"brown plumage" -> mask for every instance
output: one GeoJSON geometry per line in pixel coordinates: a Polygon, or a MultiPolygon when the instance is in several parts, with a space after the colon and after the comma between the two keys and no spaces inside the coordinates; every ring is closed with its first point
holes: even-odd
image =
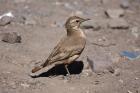
{"type": "Polygon", "coordinates": [[[86,42],[86,38],[83,32],[80,28],[80,24],[85,21],[89,20],[90,19],[85,19],[75,16],[73,16],[69,18],[66,22],[65,27],[67,31],[67,36],[61,39],[60,41],[53,50],[49,57],[48,58],[45,62],[46,63],[41,64],[41,65],[36,67],[32,69],[32,73],[34,73],[43,68],[54,63],[57,64],[64,64],[68,74],[70,74],[68,69],[67,66],[69,64],[77,59],[80,55],[85,47],[86,42]]]}

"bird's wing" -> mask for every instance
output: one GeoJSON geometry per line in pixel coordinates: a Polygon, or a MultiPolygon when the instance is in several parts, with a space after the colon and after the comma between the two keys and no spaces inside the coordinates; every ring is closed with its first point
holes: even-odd
{"type": "Polygon", "coordinates": [[[69,47],[71,46],[67,47],[59,48],[54,54],[53,56],[52,54],[50,58],[49,56],[50,61],[49,59],[50,63],[50,64],[56,62],[57,61],[61,61],[69,58],[75,55],[77,55],[81,53],[83,49],[79,47],[79,48],[75,46],[73,47],[69,47]]]}
{"type": "Polygon", "coordinates": [[[82,47],[79,45],[73,45],[68,42],[65,42],[68,40],[63,39],[65,40],[63,40],[59,43],[58,44],[54,49],[50,55],[47,60],[49,63],[47,64],[49,64],[53,63],[57,61],[61,61],[67,59],[68,59],[68,58],[81,53],[84,47],[82,47]]]}

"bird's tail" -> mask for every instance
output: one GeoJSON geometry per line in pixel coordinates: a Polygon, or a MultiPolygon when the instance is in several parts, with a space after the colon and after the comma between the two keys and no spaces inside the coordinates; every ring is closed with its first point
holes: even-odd
{"type": "Polygon", "coordinates": [[[32,73],[34,73],[40,70],[48,65],[48,61],[47,59],[44,63],[39,66],[35,67],[32,69],[32,73]]]}
{"type": "Polygon", "coordinates": [[[32,73],[34,73],[38,71],[44,67],[38,66],[36,68],[35,66],[32,70],[32,73]]]}

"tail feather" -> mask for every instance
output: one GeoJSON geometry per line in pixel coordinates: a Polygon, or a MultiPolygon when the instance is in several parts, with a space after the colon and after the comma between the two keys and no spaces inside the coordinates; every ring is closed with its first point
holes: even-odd
{"type": "Polygon", "coordinates": [[[32,73],[34,73],[38,71],[44,67],[39,66],[37,67],[36,67],[32,69],[32,73]]]}
{"type": "Polygon", "coordinates": [[[48,61],[47,59],[44,63],[39,66],[35,67],[32,69],[32,73],[34,73],[40,70],[48,65],[48,61]]]}
{"type": "Polygon", "coordinates": [[[47,66],[49,62],[47,59],[41,66],[43,67],[43,68],[47,66]]]}

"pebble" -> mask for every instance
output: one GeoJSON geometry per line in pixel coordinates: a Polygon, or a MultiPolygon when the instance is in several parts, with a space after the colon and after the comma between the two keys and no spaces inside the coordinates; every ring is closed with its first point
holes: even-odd
{"type": "Polygon", "coordinates": [[[119,18],[123,16],[124,16],[124,10],[122,9],[107,9],[105,12],[106,16],[113,19],[119,18]]]}
{"type": "Polygon", "coordinates": [[[36,23],[36,21],[31,19],[27,20],[25,22],[26,25],[35,25],[36,23]]]}
{"type": "Polygon", "coordinates": [[[5,16],[1,18],[0,21],[0,26],[5,26],[11,23],[12,19],[12,18],[8,16],[5,16]]]}
{"type": "Polygon", "coordinates": [[[121,0],[121,2],[120,7],[124,9],[128,9],[130,5],[129,0],[121,0]]]}
{"type": "Polygon", "coordinates": [[[28,16],[24,19],[26,19],[25,22],[26,25],[36,25],[37,23],[34,17],[35,16],[28,16]]]}
{"type": "Polygon", "coordinates": [[[129,90],[127,92],[128,93],[134,93],[129,90]]]}
{"type": "Polygon", "coordinates": [[[109,28],[116,29],[128,29],[129,27],[129,23],[128,25],[127,21],[122,18],[115,18],[117,19],[113,19],[109,20],[108,25],[109,28]]]}
{"type": "Polygon", "coordinates": [[[30,85],[26,83],[21,83],[21,86],[25,87],[23,88],[28,88],[30,85]]]}
{"type": "Polygon", "coordinates": [[[12,82],[8,84],[12,87],[10,88],[16,89],[17,87],[15,82],[12,82]]]}
{"type": "Polygon", "coordinates": [[[138,38],[139,36],[139,32],[138,27],[132,27],[131,32],[134,37],[138,38]]]}
{"type": "Polygon", "coordinates": [[[91,20],[88,21],[83,23],[82,23],[81,27],[83,27],[85,29],[92,29],[93,31],[97,31],[101,29],[101,25],[98,23],[91,20]]]}
{"type": "Polygon", "coordinates": [[[12,21],[12,22],[17,23],[25,24],[26,18],[23,16],[15,16],[12,21]]]}
{"type": "Polygon", "coordinates": [[[140,78],[136,77],[135,80],[138,80],[140,78]]]}
{"type": "Polygon", "coordinates": [[[20,36],[15,32],[11,32],[13,33],[3,33],[2,41],[5,42],[13,44],[16,43],[21,43],[21,36],[20,36]]]}
{"type": "Polygon", "coordinates": [[[108,66],[110,67],[107,67],[107,69],[110,73],[114,73],[115,71],[113,67],[112,66],[108,66]]]}
{"type": "Polygon", "coordinates": [[[124,82],[121,78],[119,81],[120,83],[124,83],[124,82]]]}
{"type": "Polygon", "coordinates": [[[118,68],[116,69],[115,70],[114,75],[116,76],[120,76],[120,71],[122,71],[118,68]]]}
{"type": "Polygon", "coordinates": [[[87,77],[94,75],[93,74],[91,71],[87,70],[83,70],[82,75],[80,76],[87,77]]]}

